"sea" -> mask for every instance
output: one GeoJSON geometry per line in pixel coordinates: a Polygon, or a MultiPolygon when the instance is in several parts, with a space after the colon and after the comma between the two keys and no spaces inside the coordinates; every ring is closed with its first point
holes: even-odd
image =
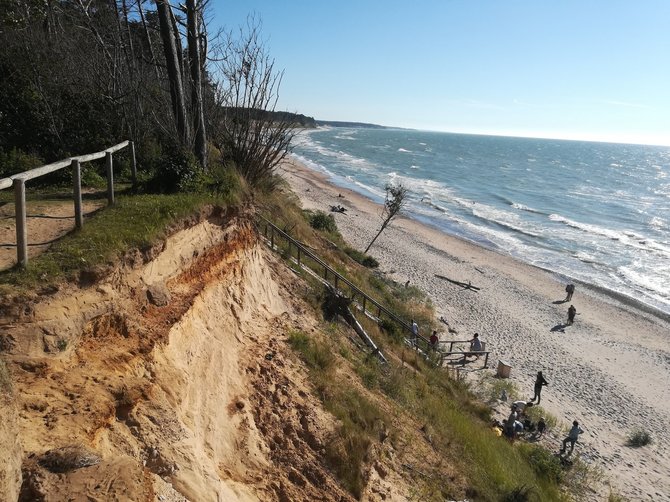
{"type": "Polygon", "coordinates": [[[377,202],[384,202],[386,184],[403,184],[409,191],[405,214],[447,233],[512,256],[522,261],[555,272],[566,279],[585,282],[670,314],[670,147],[459,134],[397,129],[349,128],[334,127],[300,131],[293,140],[293,155],[308,167],[326,174],[334,184],[351,189],[377,202]]]}

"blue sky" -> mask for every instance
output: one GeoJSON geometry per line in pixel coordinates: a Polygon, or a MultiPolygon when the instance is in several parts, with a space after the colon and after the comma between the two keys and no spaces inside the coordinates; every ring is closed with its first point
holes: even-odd
{"type": "Polygon", "coordinates": [[[262,20],[262,34],[278,68],[285,69],[278,108],[326,120],[344,120],[439,131],[648,143],[670,145],[670,0],[611,1],[591,0],[478,1],[474,0],[368,0],[300,1],[260,0],[230,1],[214,0],[212,25],[237,29],[252,13],[262,20]]]}

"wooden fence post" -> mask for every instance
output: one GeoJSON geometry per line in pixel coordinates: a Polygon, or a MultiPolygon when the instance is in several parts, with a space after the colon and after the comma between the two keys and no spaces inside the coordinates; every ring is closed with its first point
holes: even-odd
{"type": "Polygon", "coordinates": [[[134,143],[133,141],[130,141],[131,161],[131,170],[132,182],[133,188],[135,188],[137,184],[137,174],[136,155],[134,143]]]}
{"type": "Polygon", "coordinates": [[[81,171],[80,164],[78,159],[73,159],[72,163],[73,173],[74,202],[75,222],[77,228],[81,229],[83,225],[82,194],[81,193],[81,171]]]}
{"type": "Polygon", "coordinates": [[[107,188],[108,205],[114,205],[114,189],[113,182],[114,184],[113,173],[113,161],[111,152],[106,152],[105,156],[106,162],[107,188]]]}
{"type": "Polygon", "coordinates": [[[15,209],[16,231],[17,255],[18,264],[24,268],[28,262],[27,237],[26,204],[25,193],[25,181],[22,179],[18,179],[14,178],[13,183],[15,194],[15,209]]]}

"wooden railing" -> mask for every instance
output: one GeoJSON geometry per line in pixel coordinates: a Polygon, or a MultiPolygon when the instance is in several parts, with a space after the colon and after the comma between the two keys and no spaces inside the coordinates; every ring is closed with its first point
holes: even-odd
{"type": "Polygon", "coordinates": [[[74,210],[75,224],[77,228],[83,228],[83,216],[81,186],[81,163],[105,158],[106,162],[107,192],[108,205],[114,205],[114,191],[113,154],[118,151],[129,146],[131,154],[131,167],[133,184],[136,184],[136,161],[134,143],[127,140],[103,151],[70,158],[63,160],[4,178],[0,180],[0,190],[14,186],[15,200],[16,238],[17,246],[17,260],[19,265],[25,267],[28,262],[28,244],[25,189],[27,181],[46,175],[70,166],[73,168],[74,210]]]}
{"type": "Polygon", "coordinates": [[[442,366],[444,362],[454,355],[461,355],[465,363],[465,356],[476,355],[484,356],[484,368],[488,367],[488,360],[489,352],[453,351],[454,344],[463,343],[467,341],[445,341],[439,342],[438,347],[433,347],[429,339],[421,335],[415,336],[412,332],[410,323],[401,318],[388,308],[367,294],[334,269],[301,243],[269,221],[260,216],[259,221],[260,230],[272,249],[276,249],[275,245],[276,239],[283,239],[287,244],[287,255],[294,258],[299,266],[303,266],[306,258],[315,263],[316,267],[308,267],[325,282],[329,283],[337,290],[348,289],[349,296],[352,300],[364,314],[378,321],[383,315],[396,324],[405,332],[408,345],[425,355],[429,359],[433,359],[438,366],[442,366]],[[449,344],[449,351],[441,348],[449,344]],[[375,311],[367,310],[371,305],[375,311]]]}

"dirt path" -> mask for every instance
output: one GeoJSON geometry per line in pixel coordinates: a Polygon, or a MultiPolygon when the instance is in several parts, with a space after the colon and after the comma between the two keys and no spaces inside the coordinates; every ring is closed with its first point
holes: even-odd
{"type": "MultiPolygon", "coordinates": [[[[57,200],[27,201],[28,256],[31,258],[40,254],[47,250],[51,244],[75,228],[73,201],[57,200]]],[[[15,214],[14,203],[7,203],[0,206],[0,271],[13,267],[17,262],[15,214]]],[[[83,201],[83,209],[84,215],[90,214],[104,206],[106,201],[100,199],[83,201]]]]}

